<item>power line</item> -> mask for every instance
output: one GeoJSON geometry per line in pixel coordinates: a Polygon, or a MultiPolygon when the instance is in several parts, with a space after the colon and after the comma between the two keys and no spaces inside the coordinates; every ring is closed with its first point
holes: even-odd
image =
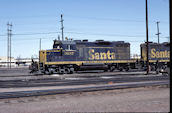
{"type": "MultiPolygon", "coordinates": [[[[113,34],[108,34],[94,33],[90,33],[86,32],[88,33],[80,32],[66,32],[64,33],[78,34],[91,35],[100,35],[113,36],[120,36],[133,37],[146,37],[143,35],[127,35],[113,34]]],[[[14,36],[25,35],[35,35],[48,34],[53,34],[62,33],[60,32],[40,32],[38,33],[20,33],[22,34],[18,33],[19,34],[15,33],[17,34],[13,34],[14,36]]],[[[6,35],[0,35],[1,36],[8,36],[6,35]]]]}
{"type": "MultiPolygon", "coordinates": [[[[80,16],[66,15],[66,16],[74,18],[88,19],[91,20],[96,20],[109,21],[115,21],[128,22],[137,22],[144,23],[145,21],[144,20],[140,20],[128,19],[112,18],[106,18],[92,17],[80,16]]],[[[166,21],[162,21],[162,23],[168,24],[170,23],[166,21]]],[[[153,23],[156,21],[150,21],[150,20],[148,21],[153,23]]]]}
{"type": "Polygon", "coordinates": [[[1,36],[8,36],[6,35],[0,35],[1,36]]]}
{"type": "MultiPolygon", "coordinates": [[[[137,37],[145,37],[145,35],[128,35],[114,34],[108,34],[96,33],[92,33],[84,32],[86,33],[82,32],[64,32],[70,34],[75,34],[88,35],[103,36],[111,36],[126,37],[132,37],[130,38],[134,37],[132,38],[137,37]]],[[[62,32],[40,32],[38,33],[21,33],[11,34],[14,36],[20,36],[31,35],[35,35],[50,34],[57,34],[62,32]]],[[[159,37],[162,38],[169,38],[169,36],[165,36],[167,37],[159,37]]],[[[155,38],[157,37],[151,36],[151,38],[155,38]]],[[[1,36],[8,36],[6,35],[0,35],[1,36]]]]}
{"type": "MultiPolygon", "coordinates": [[[[106,18],[96,17],[82,16],[78,16],[67,14],[66,13],[66,17],[69,17],[79,19],[84,19],[93,20],[108,21],[114,21],[129,22],[139,22],[143,23],[146,21],[139,19],[141,20],[137,19],[139,20],[131,19],[125,19],[121,18],[123,19],[119,18],[106,18]]],[[[25,16],[11,17],[0,17],[3,18],[8,18],[6,19],[11,18],[40,18],[45,17],[43,18],[48,18],[52,17],[57,18],[56,15],[36,15],[34,16],[25,16]]],[[[168,24],[170,23],[166,21],[161,21],[161,23],[168,24]]],[[[153,21],[150,20],[148,21],[153,23],[157,21],[153,21]]]]}
{"type": "Polygon", "coordinates": [[[95,33],[90,33],[76,32],[67,32],[65,33],[77,34],[90,35],[95,35],[108,36],[113,36],[126,37],[144,37],[144,35],[127,35],[113,34],[109,34],[95,33]]]}
{"type": "Polygon", "coordinates": [[[62,33],[60,32],[42,32],[38,33],[25,33],[19,34],[21,33],[17,34],[12,34],[15,35],[35,35],[48,34],[53,34],[62,33]]]}

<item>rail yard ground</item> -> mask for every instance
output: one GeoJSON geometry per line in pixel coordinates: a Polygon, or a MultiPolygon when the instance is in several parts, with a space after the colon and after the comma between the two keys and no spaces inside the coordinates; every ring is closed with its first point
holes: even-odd
{"type": "Polygon", "coordinates": [[[61,112],[169,112],[169,107],[170,109],[169,102],[169,88],[159,88],[154,87],[150,88],[143,88],[131,89],[115,90],[107,91],[91,92],[83,93],[63,94],[46,96],[32,97],[25,98],[11,99],[0,100],[0,113],[47,113],[52,112],[50,113],[61,112]]]}
{"type": "Polygon", "coordinates": [[[16,113],[20,112],[25,113],[64,112],[169,112],[169,101],[170,97],[169,92],[169,76],[165,75],[152,73],[146,76],[144,71],[140,71],[118,72],[108,72],[104,73],[100,72],[96,73],[96,72],[68,74],[60,75],[56,74],[52,75],[28,74],[29,71],[28,68],[14,68],[10,70],[1,67],[0,72],[0,113],[16,113]],[[92,88],[92,91],[86,90],[86,89],[92,88]],[[38,94],[42,92],[42,96],[38,94]],[[25,96],[21,96],[21,94],[25,94],[25,96]],[[96,88],[102,90],[95,90],[96,88]],[[48,93],[49,89],[51,92],[48,93]]]}

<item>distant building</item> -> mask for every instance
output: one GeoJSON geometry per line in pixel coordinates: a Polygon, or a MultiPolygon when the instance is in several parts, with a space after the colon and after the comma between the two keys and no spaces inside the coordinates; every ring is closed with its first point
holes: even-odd
{"type": "MultiPolygon", "coordinates": [[[[25,66],[29,66],[31,63],[32,59],[30,58],[19,58],[15,59],[13,56],[11,59],[11,67],[25,66]]],[[[7,57],[5,56],[0,56],[0,67],[7,67],[8,66],[7,57]]],[[[34,61],[38,61],[38,58],[34,58],[34,61]]]]}
{"type": "Polygon", "coordinates": [[[141,57],[141,56],[137,54],[134,54],[130,57],[133,59],[140,59],[141,57]]]}
{"type": "MultiPolygon", "coordinates": [[[[0,67],[7,67],[7,57],[5,56],[0,56],[0,67]]],[[[11,60],[11,66],[14,67],[15,65],[16,60],[12,57],[11,60]]]]}

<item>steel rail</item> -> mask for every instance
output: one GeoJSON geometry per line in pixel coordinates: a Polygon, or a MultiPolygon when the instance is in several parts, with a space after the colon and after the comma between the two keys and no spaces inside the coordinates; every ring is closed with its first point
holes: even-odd
{"type": "Polygon", "coordinates": [[[157,81],[155,82],[156,81],[149,83],[138,83],[128,84],[112,85],[98,86],[90,87],[76,88],[59,89],[43,90],[24,91],[12,92],[4,92],[0,93],[0,99],[19,98],[22,97],[42,96],[47,95],[64,94],[70,93],[85,92],[91,92],[95,91],[110,90],[120,89],[135,88],[141,87],[156,86],[165,85],[169,85],[169,81],[157,81]]]}
{"type": "Polygon", "coordinates": [[[8,81],[0,82],[0,88],[5,88],[22,87],[32,87],[49,86],[61,86],[76,85],[80,85],[97,84],[103,84],[101,83],[105,84],[109,82],[119,83],[132,82],[148,81],[165,80],[169,80],[169,76],[145,76],[141,77],[137,76],[131,77],[126,76],[124,77],[121,76],[117,77],[115,75],[114,79],[113,77],[105,79],[101,78],[93,78],[85,79],[73,80],[69,80],[61,79],[63,80],[57,79],[50,79],[46,80],[46,79],[41,80],[27,81],[8,81]]]}

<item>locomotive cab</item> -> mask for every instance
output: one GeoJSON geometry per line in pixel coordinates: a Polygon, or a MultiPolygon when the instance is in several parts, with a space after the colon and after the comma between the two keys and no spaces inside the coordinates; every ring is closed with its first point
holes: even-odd
{"type": "Polygon", "coordinates": [[[53,49],[60,49],[62,46],[62,44],[60,40],[54,40],[53,49]]]}
{"type": "Polygon", "coordinates": [[[76,42],[69,40],[64,40],[66,41],[60,40],[54,40],[53,49],[45,50],[40,50],[39,53],[39,70],[43,73],[62,73],[64,72],[71,73],[72,70],[71,65],[67,65],[71,60],[76,59],[77,54],[78,52],[76,50],[76,42]]]}
{"type": "Polygon", "coordinates": [[[70,50],[76,50],[76,42],[72,41],[65,40],[65,41],[58,40],[54,40],[53,49],[57,49],[70,50]]]}

